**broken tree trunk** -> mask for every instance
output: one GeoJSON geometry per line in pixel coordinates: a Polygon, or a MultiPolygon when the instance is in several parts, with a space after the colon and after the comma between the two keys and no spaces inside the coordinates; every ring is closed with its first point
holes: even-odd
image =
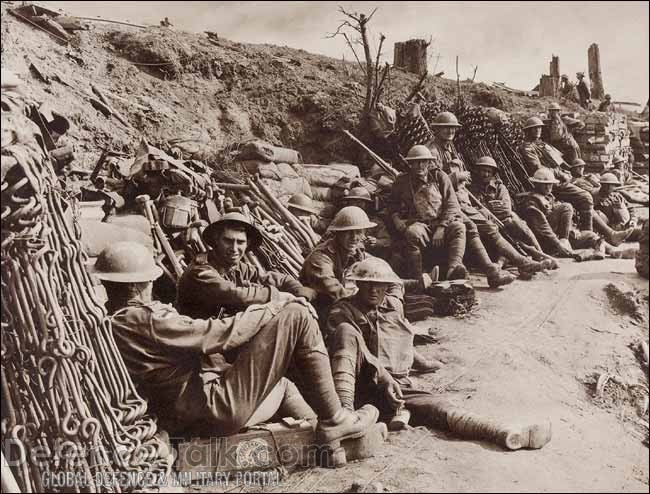
{"type": "Polygon", "coordinates": [[[423,75],[427,70],[427,50],[429,43],[423,39],[414,39],[404,42],[397,42],[394,46],[394,66],[419,75],[423,75]]]}
{"type": "Polygon", "coordinates": [[[557,85],[555,81],[552,76],[545,74],[541,76],[539,88],[539,95],[542,97],[546,96],[551,97],[557,97],[557,85]]]}
{"type": "Polygon", "coordinates": [[[605,94],[603,84],[600,60],[599,45],[595,43],[588,48],[588,67],[591,86],[591,97],[595,99],[603,99],[605,94]]]}

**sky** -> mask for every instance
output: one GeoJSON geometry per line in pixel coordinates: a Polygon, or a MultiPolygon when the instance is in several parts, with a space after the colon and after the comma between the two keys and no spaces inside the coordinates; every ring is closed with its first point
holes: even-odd
{"type": "Polygon", "coordinates": [[[455,60],[458,55],[461,79],[471,77],[477,65],[476,81],[502,82],[511,87],[528,90],[538,84],[541,74],[548,73],[552,54],[560,57],[560,70],[574,80],[577,70],[588,74],[587,51],[592,42],[599,44],[605,92],[611,93],[614,101],[631,101],[644,105],[648,98],[649,76],[649,1],[577,2],[556,1],[534,2],[477,1],[395,2],[258,2],[210,2],[194,1],[172,2],[48,1],[39,3],[77,15],[154,25],[167,16],[176,29],[196,32],[213,31],[225,38],[240,42],[272,44],[296,48],[341,59],[354,60],[342,37],[326,38],[345,18],[338,10],[339,5],[348,11],[369,14],[374,8],[378,9],[369,25],[372,42],[376,46],[380,32],[386,36],[383,49],[385,61],[393,62],[393,43],[414,38],[433,39],[429,49],[430,73],[444,71],[446,77],[455,78],[455,60]]]}

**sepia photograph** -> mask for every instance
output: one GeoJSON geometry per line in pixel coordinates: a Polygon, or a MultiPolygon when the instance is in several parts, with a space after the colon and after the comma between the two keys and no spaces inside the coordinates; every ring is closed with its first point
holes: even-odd
{"type": "Polygon", "coordinates": [[[1,8],[1,493],[189,493],[584,492],[647,493],[649,488],[649,102],[650,2],[641,1],[2,1],[1,8]]]}

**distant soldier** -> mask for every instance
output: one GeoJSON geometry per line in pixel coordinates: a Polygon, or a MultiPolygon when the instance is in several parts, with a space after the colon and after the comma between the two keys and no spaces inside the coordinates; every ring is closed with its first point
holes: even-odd
{"type": "Polygon", "coordinates": [[[329,224],[330,219],[321,217],[318,211],[313,206],[312,200],[305,194],[300,193],[292,195],[287,204],[287,209],[299,219],[311,227],[314,231],[320,235],[324,234],[329,224]]]}
{"type": "Polygon", "coordinates": [[[638,223],[635,209],[629,207],[628,203],[621,193],[616,191],[616,188],[620,186],[620,182],[617,176],[612,173],[604,173],[600,179],[601,189],[596,198],[595,208],[597,215],[608,229],[613,229],[621,241],[638,241],[641,235],[641,228],[638,223]]]}
{"type": "Polygon", "coordinates": [[[544,124],[539,117],[530,117],[526,122],[523,128],[526,138],[519,148],[519,152],[530,175],[534,174],[541,169],[549,169],[557,180],[559,185],[555,189],[557,197],[560,201],[570,203],[577,210],[580,220],[579,228],[583,231],[593,231],[593,197],[586,191],[571,183],[571,174],[562,170],[561,165],[567,162],[560,157],[562,152],[541,140],[542,128],[544,124]]]}
{"type": "Polygon", "coordinates": [[[579,104],[579,97],[575,85],[570,82],[568,75],[564,74],[561,77],[559,92],[560,90],[560,96],[565,99],[579,104]]]}
{"type": "Polygon", "coordinates": [[[584,80],[585,76],[583,72],[578,72],[576,75],[578,79],[577,89],[579,97],[579,101],[581,106],[586,109],[589,109],[591,102],[591,96],[590,91],[587,85],[584,80]]]}
{"type": "Polygon", "coordinates": [[[611,107],[611,96],[608,94],[606,94],[603,101],[599,104],[598,111],[602,112],[606,112],[610,111],[611,107]]]}
{"type": "Polygon", "coordinates": [[[561,117],[561,108],[558,103],[554,102],[548,107],[549,119],[549,124],[550,144],[560,150],[565,157],[567,163],[571,163],[581,156],[580,148],[574,137],[561,117]]]}

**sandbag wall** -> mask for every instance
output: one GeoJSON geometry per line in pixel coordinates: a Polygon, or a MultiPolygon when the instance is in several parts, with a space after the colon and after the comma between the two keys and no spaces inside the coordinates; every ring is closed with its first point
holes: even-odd
{"type": "Polygon", "coordinates": [[[581,149],[582,156],[587,164],[587,171],[596,173],[600,173],[611,166],[612,160],[615,155],[627,156],[631,153],[630,140],[627,118],[624,114],[615,113],[593,112],[585,115],[583,119],[585,126],[573,134],[581,149]]]}

